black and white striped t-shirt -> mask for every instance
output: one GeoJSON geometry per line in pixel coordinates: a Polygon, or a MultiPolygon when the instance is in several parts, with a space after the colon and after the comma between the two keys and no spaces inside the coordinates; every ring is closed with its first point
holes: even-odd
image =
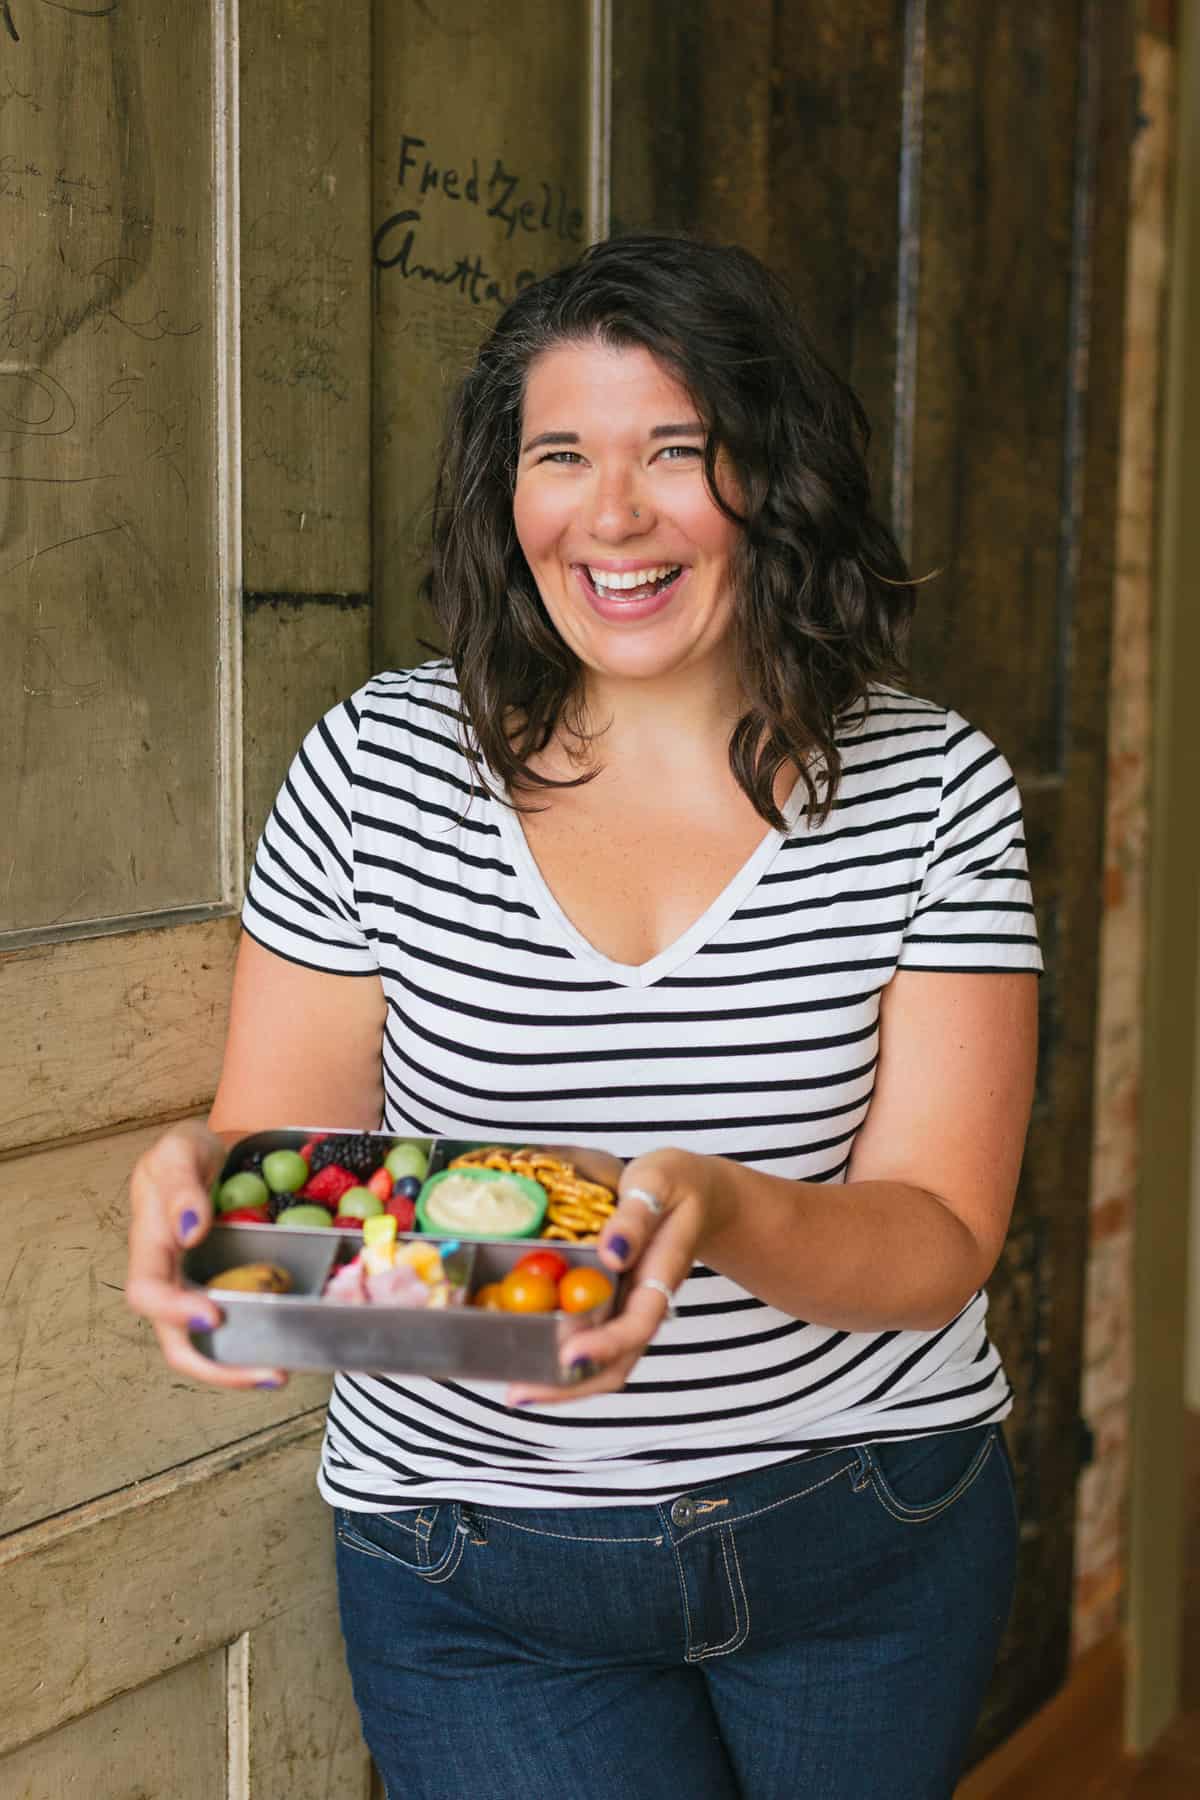
{"type": "MultiPolygon", "coordinates": [[[[246,930],[273,952],[324,972],[381,976],[387,1000],[384,1127],[387,1131],[595,1145],[627,1157],[665,1144],[721,1155],[785,1177],[840,1182],[873,1091],[880,993],[897,968],[981,972],[1040,969],[1019,801],[1010,769],[995,747],[954,712],[885,688],[843,730],[843,784],[826,825],[811,829],[794,809],[785,835],[770,831],[726,889],[680,939],[641,967],[614,964],[579,935],[546,889],[514,813],[473,781],[458,741],[458,692],[446,663],[378,676],[309,732],[263,833],[244,910],[246,930]]],[[[502,1385],[341,1374],[334,1384],[320,1482],[325,1498],[351,1508],[382,1509],[447,1497],[533,1505],[646,1501],[831,1444],[901,1437],[1001,1418],[1011,1394],[986,1330],[982,1292],[942,1330],[851,1332],[808,1324],[764,1304],[728,1279],[699,1266],[678,1291],[678,1320],[664,1324],[623,1391],[544,1411],[505,1408],[502,1385]]]]}

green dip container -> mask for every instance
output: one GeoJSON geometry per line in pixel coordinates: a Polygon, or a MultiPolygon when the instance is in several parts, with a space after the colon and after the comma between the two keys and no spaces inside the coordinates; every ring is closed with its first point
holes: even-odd
{"type": "Polygon", "coordinates": [[[424,1234],[443,1237],[532,1238],[539,1234],[545,1219],[549,1197],[541,1184],[529,1177],[495,1170],[468,1166],[444,1169],[426,1179],[417,1200],[415,1209],[417,1225],[424,1234]],[[428,1203],[438,1186],[452,1177],[464,1178],[469,1181],[513,1184],[531,1201],[529,1221],[517,1230],[505,1231],[472,1228],[466,1224],[442,1225],[429,1216],[428,1203]]]}

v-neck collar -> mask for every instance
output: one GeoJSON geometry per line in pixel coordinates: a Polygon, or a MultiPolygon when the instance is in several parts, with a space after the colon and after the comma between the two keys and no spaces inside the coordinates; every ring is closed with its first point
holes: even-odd
{"type": "Polygon", "coordinates": [[[490,790],[488,800],[493,807],[502,839],[526,898],[543,921],[579,961],[591,966],[613,983],[628,987],[649,987],[682,966],[731,918],[767,872],[802,815],[806,798],[804,783],[798,780],[782,810],[786,826],[784,833],[770,827],[754,851],[700,917],[677,938],[645,963],[635,965],[616,962],[590,943],[568,918],[544,879],[515,811],[490,790]]]}

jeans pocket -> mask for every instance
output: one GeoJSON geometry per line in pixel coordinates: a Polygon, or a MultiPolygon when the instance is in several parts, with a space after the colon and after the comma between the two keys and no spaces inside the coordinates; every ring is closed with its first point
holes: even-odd
{"type": "Polygon", "coordinates": [[[389,1563],[429,1582],[446,1582],[453,1576],[461,1560],[469,1532],[457,1503],[428,1506],[395,1514],[356,1512],[339,1509],[335,1518],[338,1541],[350,1551],[389,1563]]]}
{"type": "Polygon", "coordinates": [[[990,1426],[948,1432],[902,1442],[869,1444],[863,1447],[867,1468],[867,1482],[882,1506],[900,1522],[914,1524],[929,1522],[946,1511],[971,1488],[995,1451],[999,1428],[990,1426]]]}

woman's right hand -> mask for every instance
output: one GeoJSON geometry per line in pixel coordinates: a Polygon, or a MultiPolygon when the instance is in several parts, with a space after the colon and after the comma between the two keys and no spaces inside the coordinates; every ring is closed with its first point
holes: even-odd
{"type": "Polygon", "coordinates": [[[223,1388],[282,1387],[286,1377],[276,1369],[235,1367],[219,1364],[200,1354],[189,1341],[189,1330],[204,1330],[221,1323],[221,1311],[206,1291],[184,1286],[180,1274],[181,1250],[203,1239],[213,1219],[209,1191],[225,1159],[225,1148],[220,1139],[198,1123],[185,1122],[172,1127],[139,1158],[131,1178],[131,1216],[126,1299],[131,1309],[151,1322],[166,1361],[178,1373],[198,1382],[223,1388]]]}

